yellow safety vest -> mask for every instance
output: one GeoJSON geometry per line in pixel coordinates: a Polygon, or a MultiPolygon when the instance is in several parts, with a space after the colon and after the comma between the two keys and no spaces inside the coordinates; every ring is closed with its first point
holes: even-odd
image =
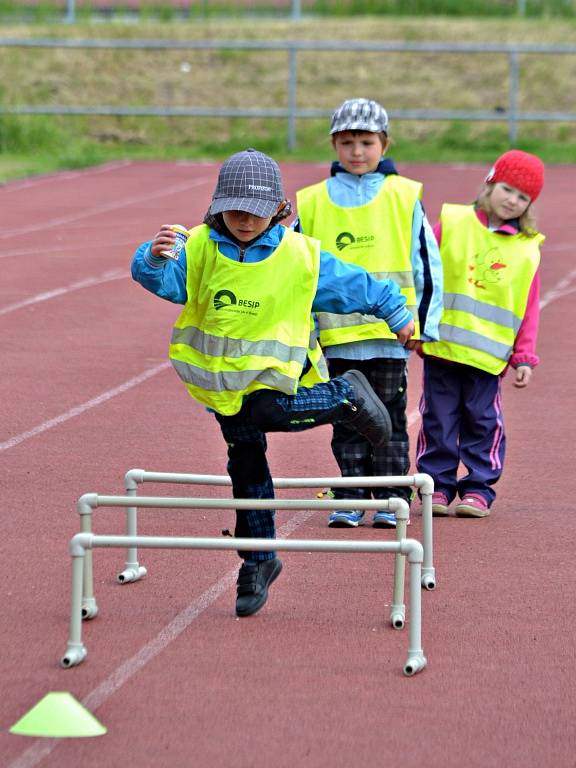
{"type": "Polygon", "coordinates": [[[320,259],[319,243],[315,240],[287,229],[279,246],[271,256],[261,262],[241,263],[230,259],[219,252],[217,244],[209,238],[209,226],[201,225],[191,230],[186,246],[187,272],[187,302],[174,327],[169,354],[175,368],[193,398],[224,416],[239,412],[245,395],[261,389],[270,389],[292,394],[296,392],[307,357],[311,358],[312,366],[303,383],[309,385],[329,378],[317,340],[312,337],[311,307],[317,288],[320,259]]]}
{"type": "MultiPolygon", "coordinates": [[[[365,205],[349,208],[338,206],[331,201],[325,181],[300,190],[297,194],[298,214],[304,231],[319,239],[323,249],[336,254],[341,260],[362,266],[377,279],[391,279],[396,283],[407,300],[406,308],[412,313],[416,325],[414,338],[419,338],[419,325],[411,257],[412,223],[414,207],[422,192],[422,184],[396,175],[389,175],[374,199],[365,205]]],[[[384,321],[371,315],[356,313],[345,315],[319,312],[320,341],[323,347],[367,339],[396,338],[384,321]]]]}
{"type": "Polygon", "coordinates": [[[473,206],[451,205],[443,205],[440,219],[442,228],[441,253],[444,275],[444,308],[439,329],[440,341],[423,343],[423,351],[427,354],[472,366],[496,375],[504,369],[513,351],[515,339],[525,314],[530,288],[540,261],[539,247],[545,237],[539,233],[532,238],[522,234],[508,235],[490,231],[478,219],[473,206]]]}

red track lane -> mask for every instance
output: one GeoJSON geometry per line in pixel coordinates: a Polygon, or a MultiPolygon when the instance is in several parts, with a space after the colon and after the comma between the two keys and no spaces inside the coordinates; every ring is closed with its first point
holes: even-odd
{"type": "MultiPolygon", "coordinates": [[[[132,250],[165,222],[199,223],[206,209],[217,174],[217,164],[120,164],[12,183],[0,188],[0,344],[2,351],[0,456],[2,499],[0,680],[0,764],[11,768],[136,765],[140,768],[206,766],[211,768],[388,766],[444,768],[566,768],[575,766],[576,682],[574,640],[576,610],[571,588],[574,533],[574,392],[576,270],[571,255],[575,237],[573,167],[550,167],[538,210],[547,239],[543,252],[543,305],[539,351],[543,362],[526,392],[503,386],[509,452],[493,515],[486,520],[434,519],[436,592],[423,592],[423,646],[430,665],[413,679],[402,676],[409,636],[388,627],[393,565],[391,556],[284,553],[285,568],[261,614],[243,621],[235,619],[233,578],[239,562],[233,553],[143,551],[140,558],[150,574],[139,583],[119,587],[114,581],[126,554],[120,550],[95,551],[95,586],[100,615],[82,626],[89,657],[78,667],[64,671],[57,666],[68,637],[70,582],[69,538],[80,529],[75,503],[82,493],[121,494],[128,468],[205,473],[225,472],[225,449],[214,419],[192,402],[165,361],[171,327],[179,309],[146,293],[128,277],[132,250]],[[47,740],[11,735],[7,730],[49,691],[69,690],[107,726],[108,734],[96,739],[47,740]]],[[[275,476],[336,475],[328,427],[302,435],[270,435],[270,461],[275,476]]],[[[442,201],[466,202],[475,197],[485,166],[404,165],[400,171],[424,182],[427,213],[434,222],[442,201]]],[[[234,522],[231,511],[144,510],[139,519],[142,534],[214,535],[234,522]]],[[[289,524],[295,538],[380,537],[383,533],[366,526],[353,533],[327,530],[323,513],[278,513],[279,526],[289,524]]],[[[323,166],[286,164],[283,168],[289,193],[324,176],[323,166]]],[[[93,521],[98,533],[122,533],[125,525],[120,509],[97,509],[93,521]]],[[[409,413],[415,412],[420,388],[420,362],[411,360],[409,413]]],[[[182,487],[145,486],[147,494],[184,496],[182,487]]],[[[409,535],[421,537],[421,514],[415,508],[409,535]]],[[[219,496],[217,489],[195,489],[189,494],[219,496]]]]}

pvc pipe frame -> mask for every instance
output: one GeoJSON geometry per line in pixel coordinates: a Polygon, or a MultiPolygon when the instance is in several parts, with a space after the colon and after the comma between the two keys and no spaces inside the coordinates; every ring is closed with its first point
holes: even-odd
{"type": "MultiPolygon", "coordinates": [[[[146,573],[146,569],[139,565],[137,559],[136,507],[133,506],[136,499],[139,507],[168,508],[269,509],[272,505],[277,509],[351,509],[378,510],[384,507],[394,512],[397,520],[396,540],[399,544],[406,536],[406,528],[409,517],[409,508],[407,502],[399,498],[384,500],[338,500],[234,499],[189,497],[185,498],[164,497],[106,496],[94,494],[85,494],[78,500],[78,511],[81,517],[81,533],[92,535],[92,512],[98,506],[127,507],[129,513],[128,522],[129,562],[130,570],[123,571],[118,578],[121,584],[136,580],[146,573]]],[[[395,629],[403,629],[405,621],[404,588],[404,556],[398,551],[395,560],[393,594],[390,613],[390,622],[395,629]]],[[[93,590],[93,570],[92,553],[89,549],[84,558],[82,613],[84,620],[93,618],[99,613],[93,590]]],[[[285,487],[292,487],[290,483],[301,483],[303,480],[284,479],[285,487]]],[[[232,546],[221,547],[240,549],[239,539],[232,538],[232,546]]],[[[200,478],[200,483],[206,483],[207,476],[187,476],[200,478]]],[[[357,478],[347,478],[346,482],[351,485],[357,478]]],[[[246,539],[252,542],[260,542],[262,539],[246,539]]],[[[253,546],[247,548],[255,551],[259,547],[253,546]]],[[[269,550],[275,549],[270,545],[269,550]]]]}
{"type": "MultiPolygon", "coordinates": [[[[432,476],[422,473],[409,476],[380,476],[345,478],[346,477],[273,478],[273,487],[278,488],[351,487],[413,487],[419,490],[422,502],[422,535],[424,551],[424,559],[422,569],[422,586],[430,591],[436,588],[436,577],[433,562],[433,527],[432,496],[434,485],[432,476]]],[[[147,482],[179,484],[195,484],[231,487],[232,483],[228,475],[204,475],[147,471],[142,469],[130,469],[125,476],[125,487],[127,496],[136,496],[139,484],[147,482]]],[[[120,584],[138,580],[147,573],[146,568],[139,565],[136,548],[129,548],[125,568],[117,577],[120,584]]],[[[127,512],[127,535],[137,535],[137,507],[128,507],[127,512]]],[[[355,503],[350,508],[361,509],[359,505],[355,503]]],[[[331,502],[331,509],[336,509],[335,505],[331,502]]],[[[380,501],[379,508],[383,507],[380,501]]]]}
{"type": "Polygon", "coordinates": [[[72,538],[69,547],[72,558],[72,579],[70,633],[66,651],[59,664],[65,669],[80,664],[88,654],[82,640],[82,596],[84,576],[84,564],[86,557],[93,548],[115,548],[132,547],[178,549],[211,549],[273,551],[356,552],[377,553],[393,553],[397,555],[407,556],[410,569],[410,616],[408,656],[403,668],[404,675],[413,676],[428,664],[421,645],[421,571],[424,553],[422,545],[415,539],[404,539],[396,542],[339,540],[312,541],[308,540],[195,538],[124,536],[100,536],[87,533],[79,533],[72,538]]]}

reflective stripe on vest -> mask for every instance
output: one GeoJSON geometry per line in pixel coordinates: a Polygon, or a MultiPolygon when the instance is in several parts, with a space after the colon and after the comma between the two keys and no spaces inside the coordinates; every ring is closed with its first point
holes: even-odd
{"type": "Polygon", "coordinates": [[[500,325],[512,329],[515,336],[521,326],[522,320],[515,315],[512,311],[486,303],[468,296],[450,293],[443,293],[444,310],[454,310],[468,313],[500,325]]]}
{"type": "MultiPolygon", "coordinates": [[[[375,198],[367,204],[351,208],[345,208],[334,204],[330,199],[326,182],[313,185],[298,192],[297,197],[298,212],[303,230],[320,239],[322,248],[335,254],[344,261],[362,266],[376,278],[382,280],[391,279],[396,283],[407,300],[406,308],[412,313],[416,327],[415,338],[420,337],[411,257],[412,223],[414,207],[422,192],[422,184],[393,174],[386,178],[375,198]]],[[[349,315],[318,313],[321,346],[379,338],[397,338],[384,321],[374,316],[357,313],[349,315]]]]}
{"type": "Polygon", "coordinates": [[[319,342],[319,335],[315,325],[313,315],[310,318],[311,327],[308,354],[310,365],[309,369],[304,373],[299,382],[300,386],[311,387],[320,382],[325,382],[330,379],[326,360],[319,342]]]}
{"type": "Polygon", "coordinates": [[[286,229],[279,247],[265,261],[242,263],[230,259],[220,253],[216,243],[209,238],[209,227],[202,225],[192,229],[186,247],[188,300],[173,330],[170,357],[176,370],[195,399],[225,416],[239,412],[245,395],[260,389],[273,389],[289,394],[295,393],[307,356],[317,352],[308,348],[311,342],[311,307],[317,288],[319,269],[319,243],[313,239],[286,229]]]}
{"type": "Polygon", "coordinates": [[[274,357],[284,362],[296,359],[302,366],[306,359],[306,349],[301,347],[288,347],[280,342],[271,340],[251,341],[244,339],[230,339],[212,335],[203,332],[199,329],[192,326],[181,328],[174,327],[171,340],[172,345],[184,344],[194,349],[201,354],[214,357],[242,358],[252,355],[266,357],[274,357]]]}
{"type": "Polygon", "coordinates": [[[472,206],[444,205],[441,215],[442,233],[441,253],[444,270],[444,309],[439,328],[440,341],[423,343],[424,353],[472,366],[496,375],[504,369],[514,349],[514,343],[525,313],[530,288],[539,263],[539,245],[545,238],[539,234],[531,238],[524,235],[505,235],[490,231],[480,223],[472,206]]]}

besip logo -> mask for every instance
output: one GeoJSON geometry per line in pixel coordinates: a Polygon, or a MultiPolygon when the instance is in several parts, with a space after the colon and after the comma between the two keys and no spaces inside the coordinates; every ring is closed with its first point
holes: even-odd
{"type": "Polygon", "coordinates": [[[216,310],[222,309],[224,307],[235,305],[237,304],[237,299],[234,293],[228,290],[220,290],[215,294],[213,302],[216,310]]]}
{"type": "Polygon", "coordinates": [[[225,289],[217,292],[214,297],[213,303],[216,310],[219,310],[224,308],[239,307],[233,311],[241,312],[246,314],[246,310],[252,310],[247,314],[255,314],[254,310],[257,310],[260,306],[260,302],[256,300],[250,299],[237,298],[235,294],[229,290],[225,289]]]}
{"type": "Polygon", "coordinates": [[[355,238],[351,233],[347,232],[343,232],[338,235],[336,242],[336,246],[339,251],[343,250],[345,248],[355,242],[355,238]]]}

